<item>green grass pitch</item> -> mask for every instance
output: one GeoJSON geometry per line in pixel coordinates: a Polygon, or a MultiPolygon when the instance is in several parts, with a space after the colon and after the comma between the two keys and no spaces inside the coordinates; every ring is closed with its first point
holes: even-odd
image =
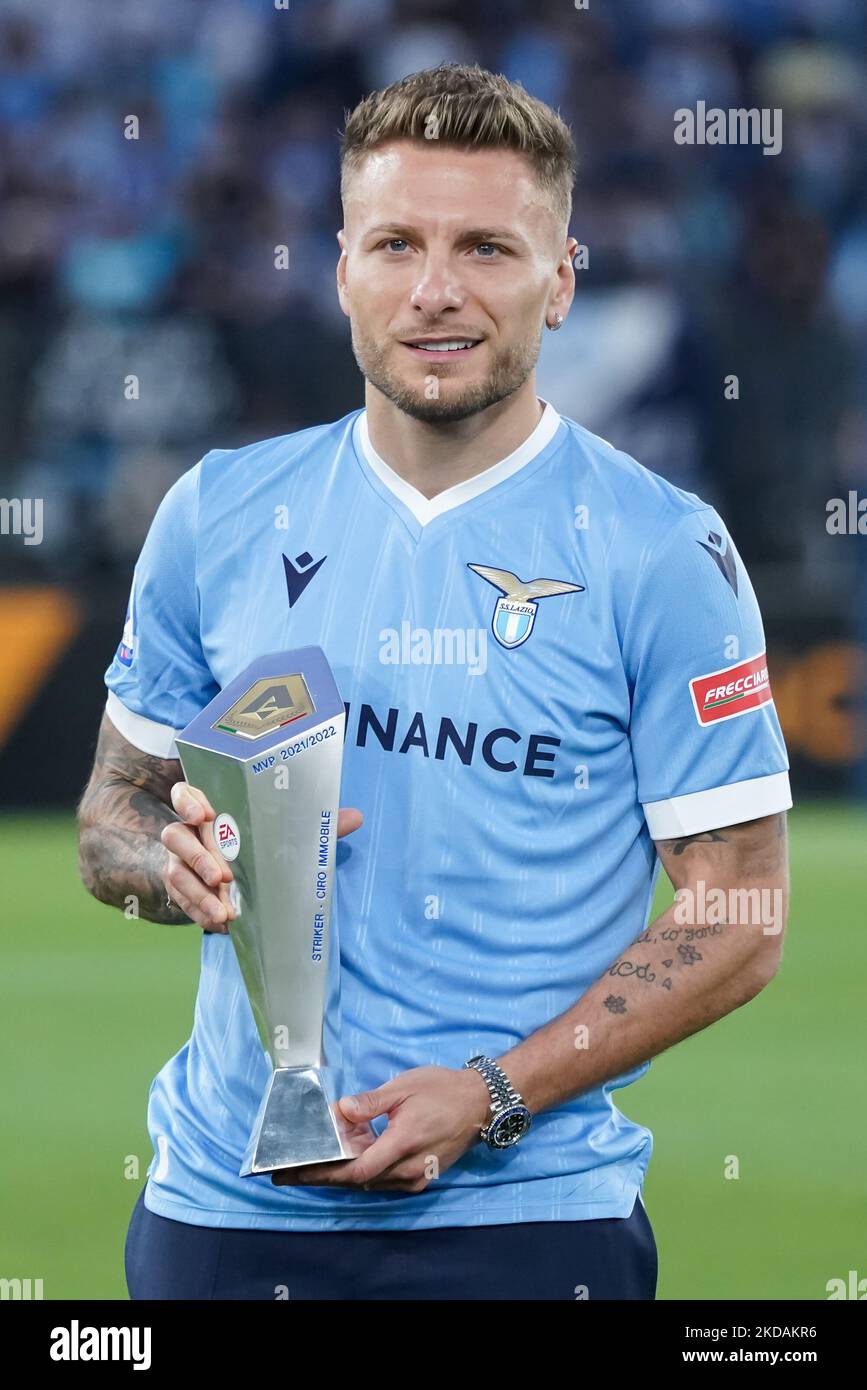
{"type": "MultiPolygon", "coordinates": [[[[641,1082],[614,1095],[622,1110],[651,1129],[656,1143],[644,1193],[660,1250],[660,1299],[824,1299],[827,1281],[854,1269],[867,1278],[867,1109],[864,1079],[867,958],[867,811],[843,806],[808,805],[791,814],[792,907],[782,970],[764,993],[749,1005],[659,1057],[641,1082]],[[725,1178],[725,1163],[732,1154],[739,1161],[739,1178],[725,1178]]],[[[144,1119],[151,1077],[188,1036],[197,977],[199,930],[137,922],[92,902],[78,883],[74,823],[67,817],[3,819],[4,853],[0,1031],[4,1063],[0,1134],[0,1277],[43,1279],[44,1298],[126,1298],[122,1252],[127,1220],[151,1157],[144,1119]]]]}

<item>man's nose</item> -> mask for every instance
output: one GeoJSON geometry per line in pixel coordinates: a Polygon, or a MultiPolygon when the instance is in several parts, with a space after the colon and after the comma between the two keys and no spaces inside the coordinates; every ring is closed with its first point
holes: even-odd
{"type": "Polygon", "coordinates": [[[447,308],[460,309],[464,302],[464,294],[453,272],[445,262],[428,257],[424,264],[421,276],[413,290],[410,299],[412,306],[433,318],[447,308]]]}

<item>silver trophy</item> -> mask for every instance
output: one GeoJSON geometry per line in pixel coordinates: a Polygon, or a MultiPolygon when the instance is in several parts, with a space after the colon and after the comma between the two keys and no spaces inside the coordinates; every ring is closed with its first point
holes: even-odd
{"type": "Polygon", "coordinates": [[[312,646],[260,658],[234,680],[176,737],[186,781],[205,792],[216,813],[213,830],[216,846],[234,871],[233,900],[238,914],[229,929],[261,1041],[273,1068],[242,1162],[241,1176],[355,1157],[377,1137],[369,1124],[349,1124],[335,1107],[341,1081],[338,944],[331,918],[345,711],[323,650],[312,646]]]}

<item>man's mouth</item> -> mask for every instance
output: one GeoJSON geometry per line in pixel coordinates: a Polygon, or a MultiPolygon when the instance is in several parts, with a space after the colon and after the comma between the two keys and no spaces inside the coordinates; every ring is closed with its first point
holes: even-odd
{"type": "Polygon", "coordinates": [[[465,357],[483,340],[471,338],[421,337],[413,340],[404,340],[403,345],[420,358],[438,360],[465,357]]]}

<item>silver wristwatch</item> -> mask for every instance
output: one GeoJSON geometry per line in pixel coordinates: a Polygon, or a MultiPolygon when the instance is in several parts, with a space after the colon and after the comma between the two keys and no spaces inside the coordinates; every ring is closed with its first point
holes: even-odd
{"type": "Polygon", "coordinates": [[[464,1068],[473,1068],[478,1071],[486,1083],[491,1101],[491,1117],[487,1125],[482,1127],[480,1137],[493,1149],[507,1148],[515,1144],[527,1133],[533,1119],[519,1093],[515,1091],[503,1069],[491,1058],[479,1054],[464,1063],[464,1068]]]}

